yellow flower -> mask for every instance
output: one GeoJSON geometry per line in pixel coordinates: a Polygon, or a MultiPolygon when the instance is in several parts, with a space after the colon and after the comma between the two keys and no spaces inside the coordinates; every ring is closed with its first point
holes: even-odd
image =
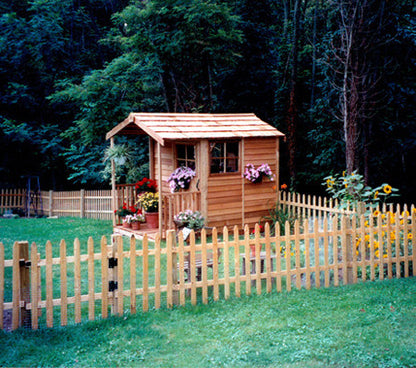
{"type": "Polygon", "coordinates": [[[368,234],[364,236],[366,237],[364,238],[366,242],[369,242],[370,238],[370,235],[368,234]]]}
{"type": "Polygon", "coordinates": [[[409,211],[405,210],[407,211],[403,211],[401,215],[403,217],[407,217],[408,218],[410,216],[409,211]]]}
{"type": "Polygon", "coordinates": [[[374,217],[378,217],[380,213],[381,212],[377,210],[375,211],[374,211],[373,215],[374,217]]]}
{"type": "Polygon", "coordinates": [[[379,258],[379,250],[376,250],[375,253],[375,257],[378,258],[379,258]]]}
{"type": "Polygon", "coordinates": [[[379,192],[380,191],[376,191],[374,194],[374,200],[376,200],[378,198],[379,192]]]}
{"type": "Polygon", "coordinates": [[[410,240],[414,239],[413,238],[413,234],[412,233],[408,233],[407,238],[410,240]]]}
{"type": "Polygon", "coordinates": [[[395,240],[396,239],[395,232],[391,232],[390,234],[390,238],[391,240],[395,240]]]}
{"type": "Polygon", "coordinates": [[[345,183],[345,188],[348,188],[348,183],[345,183]]]}
{"type": "Polygon", "coordinates": [[[392,190],[392,187],[390,185],[386,185],[383,187],[383,191],[387,194],[391,194],[392,190]]]}
{"type": "Polygon", "coordinates": [[[379,242],[378,241],[374,241],[374,248],[377,249],[379,248],[379,242]]]}
{"type": "Polygon", "coordinates": [[[387,254],[383,254],[383,258],[387,258],[389,256],[387,254]]]}
{"type": "Polygon", "coordinates": [[[369,227],[369,222],[367,221],[365,221],[364,225],[366,226],[364,227],[369,227]]]}
{"type": "Polygon", "coordinates": [[[342,173],[343,178],[346,174],[346,170],[345,169],[342,173]]]}
{"type": "Polygon", "coordinates": [[[332,188],[335,182],[332,178],[330,178],[326,180],[327,186],[328,188],[332,188]]]}

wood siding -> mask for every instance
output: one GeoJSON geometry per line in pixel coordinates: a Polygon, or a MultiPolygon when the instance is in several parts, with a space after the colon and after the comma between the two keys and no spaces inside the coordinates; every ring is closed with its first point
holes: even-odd
{"type": "Polygon", "coordinates": [[[276,176],[274,181],[266,179],[261,183],[256,184],[244,179],[244,223],[252,226],[262,218],[262,216],[267,216],[269,212],[268,210],[276,204],[277,196],[278,170],[278,165],[276,152],[278,148],[277,138],[266,138],[264,139],[245,139],[244,145],[245,149],[244,156],[244,165],[250,163],[256,166],[266,163],[269,165],[272,171],[276,176]]]}
{"type": "Polygon", "coordinates": [[[274,138],[255,138],[245,139],[241,146],[242,151],[240,155],[241,165],[241,172],[233,174],[215,175],[210,175],[208,181],[208,227],[216,226],[217,227],[238,225],[239,226],[247,224],[252,226],[269,213],[269,209],[275,205],[277,198],[278,168],[278,139],[274,138]],[[244,167],[248,162],[258,166],[263,163],[267,163],[276,177],[274,181],[266,179],[262,183],[254,184],[242,178],[244,167]]]}

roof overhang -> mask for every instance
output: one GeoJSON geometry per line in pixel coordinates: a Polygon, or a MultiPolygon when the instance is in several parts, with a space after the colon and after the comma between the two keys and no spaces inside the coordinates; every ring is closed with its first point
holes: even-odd
{"type": "Polygon", "coordinates": [[[130,113],[128,117],[106,134],[106,139],[110,139],[116,135],[139,135],[144,134],[148,135],[163,146],[166,140],[186,140],[211,139],[226,139],[239,138],[262,137],[284,137],[285,135],[272,126],[261,120],[255,114],[203,114],[169,113],[130,113]]]}

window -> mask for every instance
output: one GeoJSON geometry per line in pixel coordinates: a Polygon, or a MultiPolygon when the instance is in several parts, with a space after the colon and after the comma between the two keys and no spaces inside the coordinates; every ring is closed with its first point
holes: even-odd
{"type": "Polygon", "coordinates": [[[194,170],[195,170],[196,166],[195,153],[195,145],[177,144],[176,147],[176,157],[177,167],[184,166],[186,166],[194,170]]]}
{"type": "Polygon", "coordinates": [[[230,142],[211,142],[210,145],[211,173],[224,173],[239,172],[239,141],[232,141],[230,142]]]}

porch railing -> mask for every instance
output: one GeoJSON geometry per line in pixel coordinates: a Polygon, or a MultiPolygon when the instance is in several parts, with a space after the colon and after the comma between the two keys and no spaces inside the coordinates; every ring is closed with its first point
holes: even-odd
{"type": "Polygon", "coordinates": [[[162,222],[164,231],[175,228],[174,216],[180,212],[188,209],[194,211],[201,211],[201,192],[197,191],[192,191],[190,192],[180,192],[165,194],[163,194],[163,220],[162,222]]]}
{"type": "MultiPolygon", "coordinates": [[[[162,201],[163,205],[162,210],[162,234],[164,234],[168,229],[175,229],[174,216],[180,212],[188,209],[194,211],[201,211],[201,192],[197,191],[188,191],[186,192],[166,193],[162,193],[162,201]]],[[[117,208],[119,208],[125,203],[128,207],[134,205],[137,200],[137,196],[135,188],[135,184],[116,184],[117,198],[117,208]]],[[[117,223],[120,223],[120,219],[117,219],[117,223]]]]}

